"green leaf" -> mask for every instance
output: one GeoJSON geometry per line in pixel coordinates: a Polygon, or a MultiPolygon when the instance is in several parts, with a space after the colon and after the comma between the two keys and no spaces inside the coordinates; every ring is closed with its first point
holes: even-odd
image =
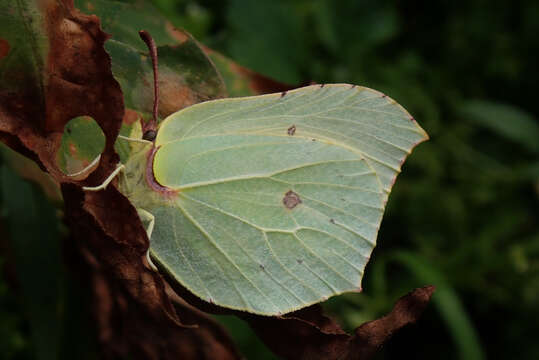
{"type": "Polygon", "coordinates": [[[251,82],[247,75],[242,74],[243,69],[247,70],[236,64],[226,57],[219,53],[206,49],[206,52],[220,72],[226,85],[229,96],[233,97],[255,95],[250,85],[251,82]]]}
{"type": "MultiPolygon", "coordinates": [[[[163,118],[183,108],[199,102],[226,96],[226,90],[222,78],[212,63],[196,41],[186,32],[176,29],[147,1],[76,0],[75,5],[84,13],[97,15],[100,19],[104,30],[112,36],[104,45],[111,58],[112,73],[121,86],[126,110],[126,114],[121,131],[121,135],[135,137],[140,131],[139,118],[150,119],[154,100],[152,64],[146,46],[137,33],[141,30],[147,30],[156,42],[159,60],[159,86],[161,90],[159,100],[159,115],[163,118]]],[[[125,144],[117,143],[116,149],[124,162],[128,157],[131,149],[125,144]]]]}
{"type": "Polygon", "coordinates": [[[288,90],[294,88],[294,86],[279,82],[241,66],[225,56],[204,46],[204,50],[219,71],[225,84],[230,97],[235,97],[255,95],[265,94],[288,90]]]}
{"type": "Polygon", "coordinates": [[[156,150],[152,170],[157,182],[149,192],[147,181],[143,181],[150,144],[126,164],[126,175],[119,187],[138,209],[144,209],[155,216],[155,226],[151,239],[151,255],[160,268],[202,299],[226,307],[266,315],[286,313],[324,300],[336,294],[360,290],[363,271],[373,249],[387,198],[402,163],[413,147],[427,138],[426,134],[404,109],[386,96],[370,89],[343,84],[337,85],[311,86],[281,94],[211,101],[190,107],[168,117],[162,124],[155,142],[156,150]]]}
{"type": "Polygon", "coordinates": [[[467,102],[459,109],[463,114],[471,120],[482,126],[491,130],[501,136],[520,144],[535,153],[539,153],[539,126],[533,116],[513,106],[485,101],[476,100],[467,102]]]}
{"type": "Polygon", "coordinates": [[[104,46],[111,57],[113,75],[122,87],[126,108],[143,113],[151,113],[153,102],[153,76],[151,63],[146,46],[137,33],[141,30],[146,30],[152,35],[158,47],[161,95],[160,104],[160,115],[164,117],[182,108],[198,102],[224,96],[225,90],[222,80],[213,65],[193,38],[186,32],[176,29],[147,1],[131,1],[79,0],[74,3],[83,12],[99,16],[104,30],[111,35],[111,39],[104,46]]]}
{"type": "Polygon", "coordinates": [[[105,136],[97,123],[90,116],[81,116],[70,120],[65,126],[60,147],[57,153],[57,162],[60,168],[65,174],[73,176],[76,174],[85,173],[92,165],[96,165],[100,155],[104,149],[105,145],[105,136]]]}

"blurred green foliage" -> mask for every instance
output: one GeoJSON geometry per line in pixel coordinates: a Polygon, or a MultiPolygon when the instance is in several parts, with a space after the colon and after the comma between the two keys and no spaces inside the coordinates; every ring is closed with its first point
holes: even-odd
{"type": "MultiPolygon", "coordinates": [[[[178,26],[190,31],[198,40],[258,72],[292,84],[344,82],[368,86],[386,93],[404,106],[431,136],[431,140],[419,146],[408,160],[393,190],[379,235],[377,248],[367,269],[362,294],[351,294],[328,300],[326,307],[349,330],[388,311],[396,299],[413,288],[432,283],[438,286],[433,302],[418,324],[401,330],[380,352],[378,359],[391,359],[403,356],[419,359],[539,358],[539,344],[535,339],[539,326],[539,139],[538,131],[539,102],[534,99],[539,76],[536,67],[539,62],[539,1],[471,0],[467,2],[323,0],[152,0],[178,26]]],[[[7,359],[30,359],[39,345],[32,337],[33,325],[28,316],[28,308],[12,293],[0,275],[0,356],[7,359]]],[[[273,358],[241,321],[224,318],[224,322],[249,359],[273,358]]],[[[10,227],[5,198],[0,200],[3,236],[10,227]]],[[[72,330],[82,323],[72,320],[72,330]]]]}
{"type": "Polygon", "coordinates": [[[96,342],[89,312],[80,311],[87,308],[87,286],[77,283],[76,277],[66,271],[61,255],[61,240],[65,238],[66,230],[61,228],[57,211],[37,185],[23,179],[2,162],[10,150],[2,148],[0,154],[0,225],[2,255],[9,255],[10,263],[6,265],[0,257],[0,358],[17,360],[30,359],[46,360],[79,359],[83,360],[96,359],[96,342]]]}

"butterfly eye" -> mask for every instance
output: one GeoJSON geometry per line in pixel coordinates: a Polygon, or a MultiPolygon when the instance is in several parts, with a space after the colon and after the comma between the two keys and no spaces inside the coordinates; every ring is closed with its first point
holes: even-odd
{"type": "Polygon", "coordinates": [[[155,130],[150,130],[152,129],[145,131],[143,135],[143,139],[149,141],[154,141],[156,137],[157,133],[155,130]]]}

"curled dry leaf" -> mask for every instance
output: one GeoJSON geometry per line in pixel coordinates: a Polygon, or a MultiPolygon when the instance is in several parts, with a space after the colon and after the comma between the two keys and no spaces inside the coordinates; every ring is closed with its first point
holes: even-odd
{"type": "Polygon", "coordinates": [[[258,336],[275,354],[284,359],[335,360],[366,360],[372,357],[381,346],[396,332],[403,327],[416,322],[428,304],[435,290],[435,286],[426,286],[422,288],[418,288],[397,300],[391,312],[381,318],[362,324],[351,335],[342,330],[339,324],[329,317],[323,314],[321,305],[315,305],[281,316],[268,317],[243,312],[228,310],[201,300],[173,281],[174,291],[194,306],[207,312],[217,314],[234,314],[248,323],[258,336]]]}
{"type": "Polygon", "coordinates": [[[375,353],[396,331],[409,324],[415,323],[419,318],[428,304],[435,290],[435,286],[431,285],[416,289],[399,299],[395,304],[391,312],[385,316],[379,319],[365,323],[356,329],[354,336],[350,339],[344,359],[350,360],[371,358],[375,353]]]}
{"type": "Polygon", "coordinates": [[[323,315],[319,306],[313,306],[281,317],[270,318],[248,315],[244,317],[264,342],[278,355],[287,359],[331,359],[364,360],[371,358],[379,348],[398,330],[406,325],[416,322],[426,307],[435,289],[433,285],[416,289],[398,300],[390,313],[379,319],[365,323],[356,329],[353,337],[347,334],[331,319],[323,315]]]}

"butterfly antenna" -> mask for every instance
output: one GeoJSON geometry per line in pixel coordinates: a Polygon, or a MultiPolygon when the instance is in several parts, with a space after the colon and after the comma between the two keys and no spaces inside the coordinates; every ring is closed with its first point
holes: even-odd
{"type": "Polygon", "coordinates": [[[158,74],[158,63],[157,48],[155,42],[149,33],[144,30],[139,31],[139,35],[146,44],[149,50],[153,68],[154,82],[154,94],[153,115],[153,119],[147,123],[142,125],[143,135],[143,140],[154,141],[157,134],[157,129],[158,107],[159,97],[158,74]]]}

